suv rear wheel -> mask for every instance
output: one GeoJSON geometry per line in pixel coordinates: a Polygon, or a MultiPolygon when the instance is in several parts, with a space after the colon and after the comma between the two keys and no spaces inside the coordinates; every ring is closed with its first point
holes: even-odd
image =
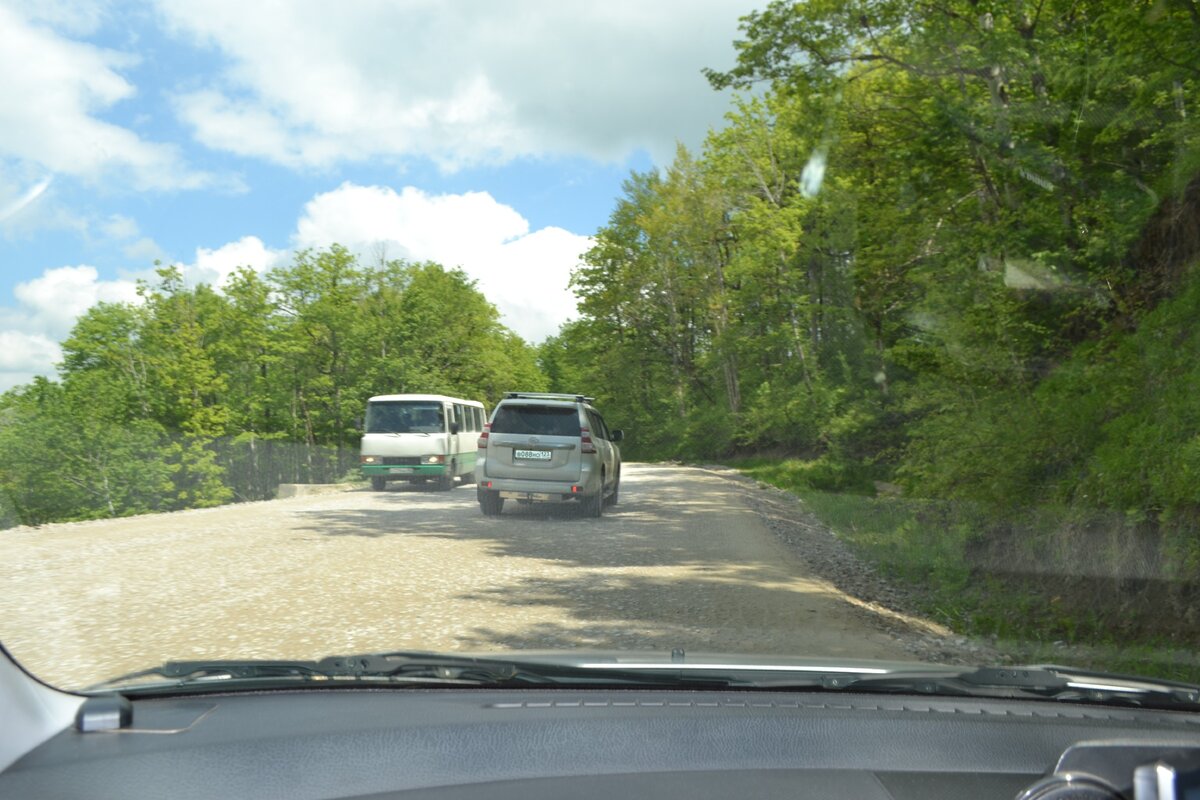
{"type": "Polygon", "coordinates": [[[620,476],[618,473],[612,492],[606,500],[607,505],[614,506],[618,504],[619,500],[620,476]]]}
{"type": "Polygon", "coordinates": [[[501,514],[504,503],[504,498],[500,497],[498,492],[481,490],[478,495],[479,503],[482,513],[487,516],[496,516],[501,514]]]}
{"type": "Polygon", "coordinates": [[[604,493],[604,477],[602,472],[600,484],[600,487],[595,494],[583,497],[580,501],[582,515],[586,517],[601,517],[605,506],[604,493]]]}

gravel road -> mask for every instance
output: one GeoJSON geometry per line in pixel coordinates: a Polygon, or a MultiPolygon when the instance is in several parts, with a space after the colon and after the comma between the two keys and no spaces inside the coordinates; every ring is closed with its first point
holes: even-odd
{"type": "Polygon", "coordinates": [[[30,670],[57,686],[76,687],[171,659],[212,658],[314,658],[330,654],[399,649],[478,651],[505,649],[657,649],[904,659],[922,655],[921,644],[948,632],[875,603],[848,596],[824,578],[844,555],[796,537],[798,531],[831,540],[798,506],[784,504],[762,489],[711,470],[674,466],[626,464],[620,504],[600,519],[577,518],[566,508],[507,506],[498,519],[481,516],[470,485],[441,493],[396,485],[381,493],[360,490],[142,517],[0,531],[0,640],[30,670]]]}

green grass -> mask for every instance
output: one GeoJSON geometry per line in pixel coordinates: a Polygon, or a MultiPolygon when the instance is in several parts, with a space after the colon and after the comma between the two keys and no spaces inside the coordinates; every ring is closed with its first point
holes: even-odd
{"type": "MultiPolygon", "coordinates": [[[[1200,682],[1200,666],[1195,642],[1167,642],[1157,633],[1141,635],[1126,617],[1130,612],[1128,601],[1115,596],[1108,608],[1071,601],[1054,575],[1022,576],[972,568],[971,546],[987,534],[989,514],[969,504],[826,490],[839,472],[824,462],[793,459],[746,459],[729,463],[744,474],[793,493],[859,557],[913,596],[917,611],[960,634],[990,639],[1011,662],[1064,663],[1083,668],[1200,682]]],[[[1047,529],[1061,521],[1052,509],[1028,516],[1047,529]]]]}

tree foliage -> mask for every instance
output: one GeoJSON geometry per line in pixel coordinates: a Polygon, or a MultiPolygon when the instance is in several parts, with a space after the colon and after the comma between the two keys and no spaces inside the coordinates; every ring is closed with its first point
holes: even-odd
{"type": "Polygon", "coordinates": [[[641,458],[698,458],[770,452],[801,455],[824,465],[814,472],[827,487],[871,491],[872,480],[899,481],[909,493],[984,503],[1007,519],[1038,503],[1120,511],[1179,552],[1199,553],[1200,509],[1194,488],[1200,407],[1194,387],[1196,262],[1200,259],[1200,70],[1196,65],[1200,15],[1193,0],[1041,0],[916,2],[912,0],[777,1],[744,19],[734,68],[706,73],[714,87],[746,90],[698,154],[680,150],[670,168],[632,176],[574,279],[583,315],[540,351],[553,383],[608,394],[609,413],[639,430],[626,449],[641,458]]]}
{"type": "Polygon", "coordinates": [[[243,268],[219,292],[208,285],[188,287],[177,267],[159,268],[156,281],[140,284],[138,303],[96,305],[81,317],[64,343],[59,382],[39,378],[0,397],[0,488],[6,522],[38,523],[208,506],[238,499],[269,498],[280,482],[334,480],[357,461],[357,420],[369,395],[408,392],[446,393],[494,402],[505,389],[546,387],[533,349],[499,323],[497,312],[462,271],[430,263],[389,262],[365,267],[348,251],[336,245],[328,250],[299,252],[291,263],[262,276],[243,268]]]}

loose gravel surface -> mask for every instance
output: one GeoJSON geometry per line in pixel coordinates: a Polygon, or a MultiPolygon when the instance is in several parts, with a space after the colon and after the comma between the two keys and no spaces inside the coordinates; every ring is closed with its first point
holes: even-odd
{"type": "Polygon", "coordinates": [[[302,658],[396,649],[473,652],[518,649],[647,649],[909,660],[966,658],[979,651],[935,625],[908,614],[887,585],[859,563],[789,495],[764,489],[729,472],[687,467],[626,464],[619,504],[600,519],[579,518],[572,507],[521,506],[509,501],[500,517],[482,517],[470,485],[441,493],[398,484],[378,493],[363,490],[123,519],[0,531],[0,640],[31,671],[57,686],[79,687],[168,660],[234,658],[302,658]]]}

